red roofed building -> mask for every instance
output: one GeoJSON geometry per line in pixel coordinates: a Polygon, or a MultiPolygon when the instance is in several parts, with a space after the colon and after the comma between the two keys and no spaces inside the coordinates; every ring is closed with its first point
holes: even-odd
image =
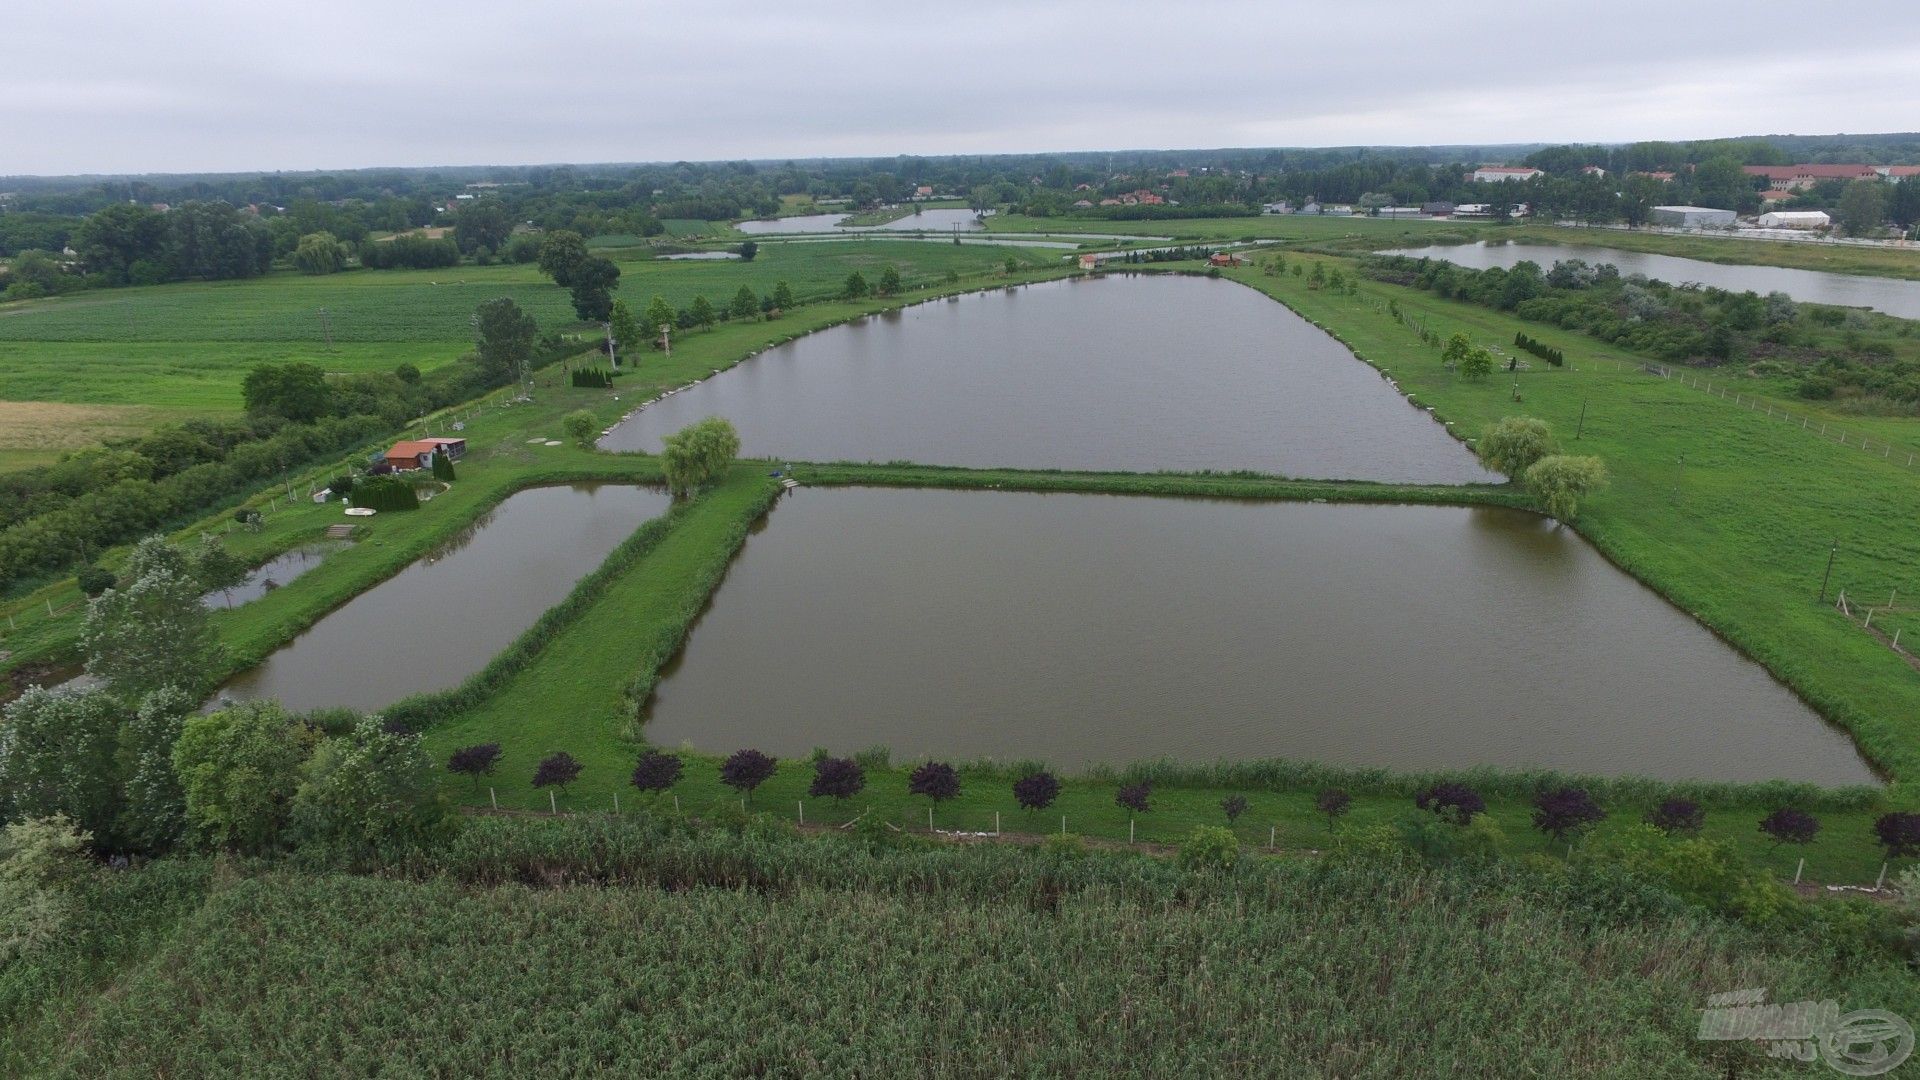
{"type": "Polygon", "coordinates": [[[384,461],[393,471],[406,471],[428,468],[431,463],[431,458],[437,449],[434,443],[426,440],[404,440],[394,444],[384,455],[384,461]]]}
{"type": "Polygon", "coordinates": [[[1750,177],[1765,177],[1773,190],[1802,190],[1824,180],[1876,179],[1881,175],[1874,166],[1859,164],[1818,164],[1804,163],[1787,166],[1742,166],[1743,172],[1750,177]]]}

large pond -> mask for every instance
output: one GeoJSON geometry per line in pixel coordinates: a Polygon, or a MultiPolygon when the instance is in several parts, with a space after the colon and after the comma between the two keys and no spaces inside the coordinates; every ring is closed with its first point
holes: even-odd
{"type": "Polygon", "coordinates": [[[605,449],[657,452],[664,436],[706,416],[724,416],[737,427],[748,455],[811,460],[912,461],[931,464],[1133,471],[1242,469],[1304,477],[1442,483],[1496,481],[1460,442],[1331,337],[1258,292],[1229,281],[1170,275],[1109,275],[975,294],[922,304],[809,335],[779,346],[641,410],[601,440],[605,449]]]}
{"type": "Polygon", "coordinates": [[[1779,777],[1837,785],[1873,779],[1849,740],[1748,660],[1609,563],[1576,536],[1519,511],[1437,507],[1325,505],[924,490],[802,489],[781,502],[746,546],[657,690],[646,726],[650,742],[726,752],[750,745],[781,756],[888,745],[896,758],[1037,759],[1065,769],[1167,756],[1191,761],[1283,757],[1414,770],[1479,765],[1748,781],[1779,777]]]}
{"type": "Polygon", "coordinates": [[[880,225],[860,226],[842,224],[850,215],[846,213],[815,214],[737,222],[734,227],[742,233],[758,235],[832,232],[891,231],[935,231],[944,233],[985,229],[984,225],[972,209],[965,208],[927,209],[880,225]]]}
{"type": "Polygon", "coordinates": [[[277,698],[296,711],[324,707],[380,708],[415,693],[452,687],[482,668],[645,521],[666,511],[671,501],[663,491],[626,485],[580,485],[534,489],[514,494],[449,543],[332,612],[257,667],[230,682],[220,693],[231,698],[277,698]]]}
{"type": "Polygon", "coordinates": [[[1545,271],[1556,261],[1579,258],[1593,264],[1612,263],[1624,274],[1637,273],[1674,284],[1693,282],[1732,291],[1783,292],[1796,299],[1809,302],[1871,308],[1899,317],[1920,319],[1920,282],[1767,266],[1722,264],[1686,258],[1597,247],[1528,243],[1480,242],[1456,245],[1440,245],[1388,251],[1382,254],[1438,259],[1475,269],[1510,268],[1522,261],[1533,261],[1545,271]]]}

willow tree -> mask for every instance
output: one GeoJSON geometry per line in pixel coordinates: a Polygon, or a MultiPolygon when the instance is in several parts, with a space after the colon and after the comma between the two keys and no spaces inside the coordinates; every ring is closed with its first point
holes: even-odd
{"type": "Polygon", "coordinates": [[[1606,486],[1608,478],[1604,463],[1597,456],[1551,455],[1536,461],[1524,474],[1524,484],[1529,492],[1548,514],[1563,523],[1572,521],[1577,515],[1579,504],[1582,499],[1606,486]]]}
{"type": "Polygon", "coordinates": [[[1477,455],[1487,467],[1515,478],[1523,477],[1536,462],[1559,451],[1548,424],[1536,418],[1516,416],[1504,418],[1484,430],[1476,446],[1477,455]]]}
{"type": "Polygon", "coordinates": [[[740,440],[734,427],[721,417],[707,417],[663,439],[662,465],[669,487],[675,495],[684,495],[704,485],[727,468],[739,452],[740,440]]]}

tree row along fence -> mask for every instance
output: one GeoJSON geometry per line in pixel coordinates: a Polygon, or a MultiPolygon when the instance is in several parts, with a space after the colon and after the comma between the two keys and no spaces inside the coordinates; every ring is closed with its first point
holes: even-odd
{"type": "Polygon", "coordinates": [[[1920,451],[1897,446],[1885,440],[1874,441],[1865,435],[1851,431],[1831,422],[1794,411],[1770,399],[1728,388],[1725,379],[1716,385],[1713,378],[1650,361],[1641,363],[1641,369],[1653,375],[1672,380],[1743,407],[1789,426],[1797,426],[1807,434],[1854,448],[1908,468],[1920,466],[1920,451]]]}
{"type": "MultiPolygon", "coordinates": [[[[234,515],[243,509],[259,514],[259,524],[263,526],[277,513],[307,505],[333,477],[366,464],[366,454],[379,447],[377,443],[323,465],[310,466],[297,475],[275,482],[234,505],[217,531],[227,534],[244,527],[234,515]]],[[[5,660],[9,636],[32,631],[41,624],[56,622],[86,607],[86,597],[49,595],[46,587],[6,609],[4,627],[0,629],[0,660],[5,660]]],[[[519,391],[515,386],[492,392],[476,402],[441,410],[417,422],[425,433],[453,431],[490,409],[509,407],[519,391]]]]}
{"type": "MultiPolygon", "coordinates": [[[[1057,834],[1052,823],[1055,815],[1045,811],[992,812],[990,821],[982,810],[974,828],[951,824],[936,826],[934,809],[930,806],[926,824],[901,824],[879,818],[879,824],[893,833],[910,833],[958,841],[1001,841],[1008,838],[1002,824],[1013,825],[1013,843],[1028,842],[1050,835],[1071,835],[1069,815],[1060,814],[1057,834]]],[[[1316,855],[1341,842],[1340,831],[1268,823],[1265,844],[1255,846],[1271,855],[1286,851],[1316,855]]],[[[522,808],[501,806],[496,788],[488,787],[490,807],[483,811],[509,816],[566,817],[598,813],[623,814],[619,793],[613,793],[606,809],[559,808],[556,790],[547,787],[545,804],[522,808]]],[[[795,800],[794,824],[819,830],[852,831],[870,817],[874,808],[870,805],[851,818],[839,821],[807,820],[806,800],[795,800]]],[[[1830,891],[1883,892],[1892,869],[1891,860],[1882,862],[1874,884],[1826,884],[1830,891]]],[[[1136,817],[1129,817],[1126,845],[1146,844],[1165,848],[1178,846],[1183,838],[1141,838],[1136,817]]],[[[1803,882],[1806,858],[1800,857],[1792,875],[1779,874],[1781,880],[1799,887],[1803,882]]],[[[1226,826],[1242,841],[1249,830],[1257,834],[1259,824],[1231,822],[1226,826]]],[[[752,805],[744,798],[738,802],[742,812],[773,811],[752,805]]],[[[1102,836],[1082,837],[1097,844],[1118,844],[1123,842],[1102,836]]],[[[679,795],[667,793],[676,814],[683,812],[679,795]]],[[[1565,855],[1571,858],[1578,840],[1565,845],[1565,855]]]]}

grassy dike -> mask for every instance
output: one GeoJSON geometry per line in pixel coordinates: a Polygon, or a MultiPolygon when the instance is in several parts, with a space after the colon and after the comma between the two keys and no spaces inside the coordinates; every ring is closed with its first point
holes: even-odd
{"type": "Polygon", "coordinates": [[[1920,487],[1906,467],[1816,437],[1795,425],[1638,369],[1639,357],[1570,332],[1405,288],[1366,281],[1352,297],[1309,289],[1302,278],[1248,268],[1230,273],[1322,326],[1463,432],[1474,432],[1505,415],[1525,414],[1548,420],[1569,452],[1600,455],[1612,472],[1612,488],[1590,500],[1575,527],[1608,557],[1768,668],[1823,714],[1849,731],[1870,759],[1895,779],[1894,799],[1911,804],[1920,767],[1920,678],[1904,661],[1817,600],[1829,552],[1837,547],[1828,597],[1841,587],[1856,596],[1881,596],[1913,586],[1920,545],[1911,523],[1920,515],[1920,487]],[[1438,353],[1387,311],[1389,301],[1443,336],[1463,331],[1480,344],[1508,346],[1519,330],[1567,352],[1565,369],[1537,367],[1518,376],[1519,402],[1512,401],[1514,378],[1501,371],[1481,382],[1455,377],[1440,367],[1438,353]]]}

